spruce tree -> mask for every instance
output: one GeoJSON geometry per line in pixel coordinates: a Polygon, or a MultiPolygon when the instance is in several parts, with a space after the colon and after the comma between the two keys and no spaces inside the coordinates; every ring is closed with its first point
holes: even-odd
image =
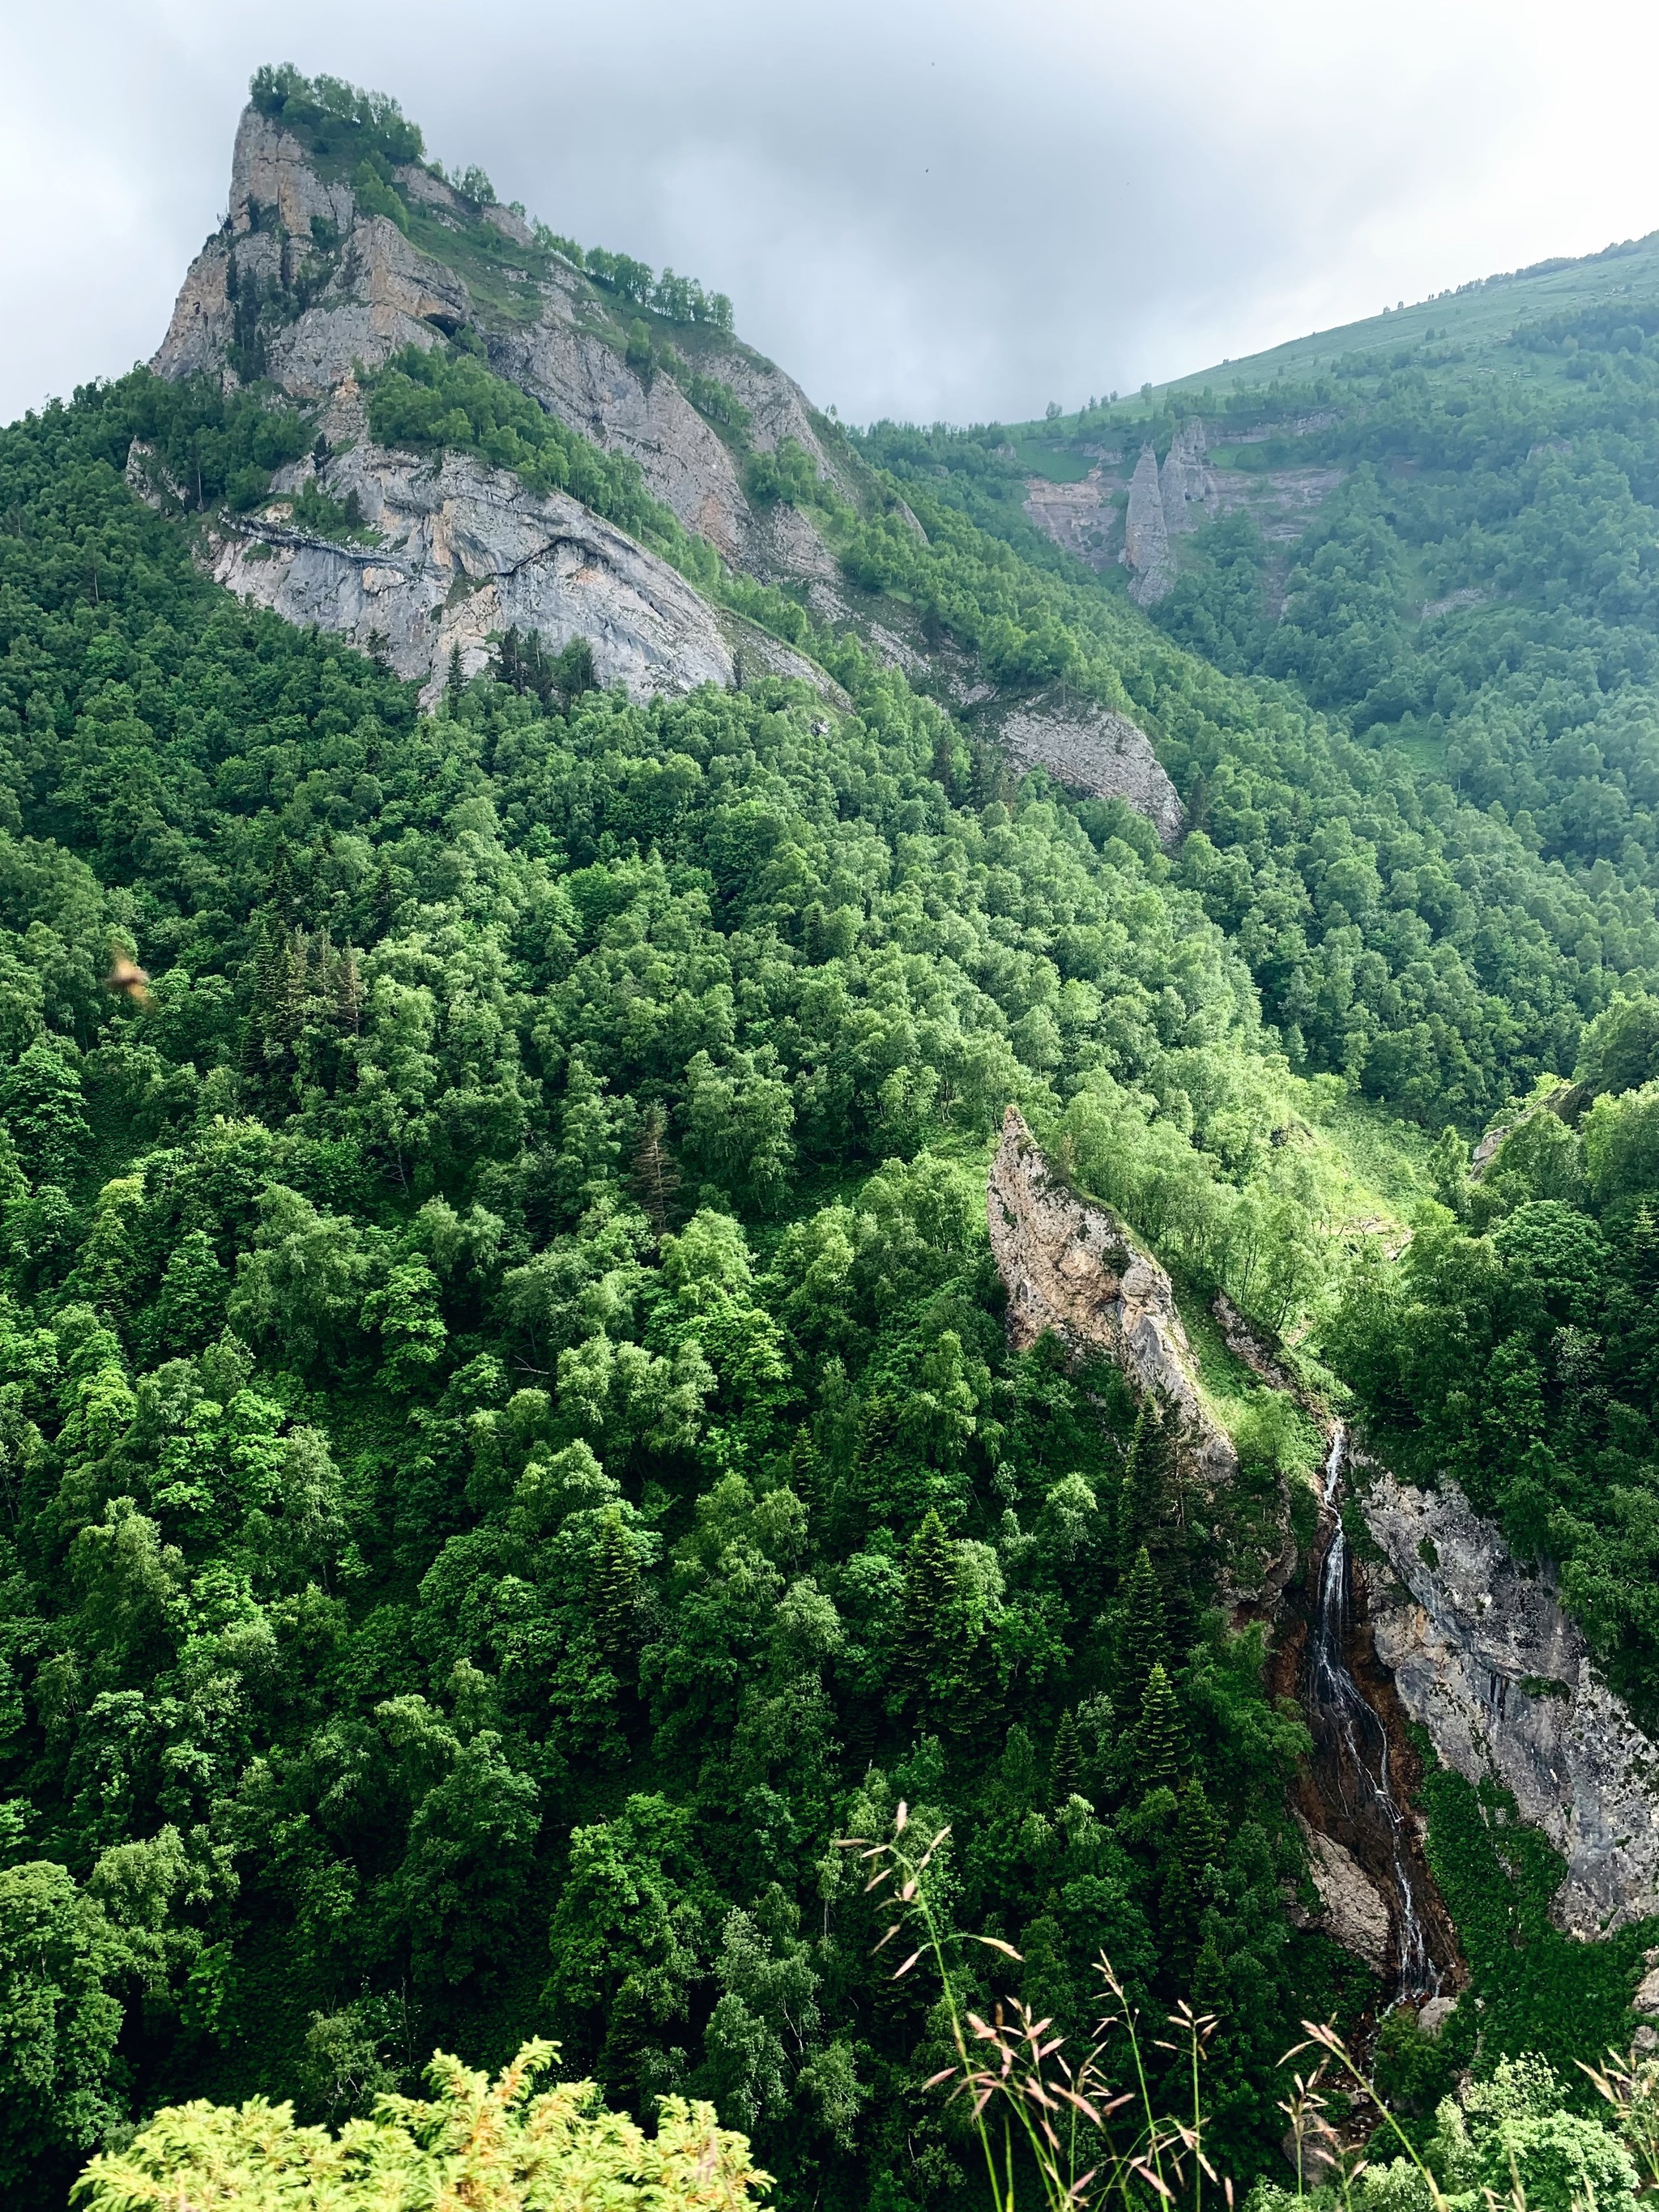
{"type": "Polygon", "coordinates": [[[1187,1759],[1185,1731],[1176,1697],[1163,1663],[1152,1667],[1143,1698],[1140,1717],[1135,1735],[1135,1765],[1137,1779],[1143,1795],[1162,1787],[1175,1789],[1180,1781],[1187,1759]]]}
{"type": "Polygon", "coordinates": [[[907,1564],[898,1643],[899,1678],[905,1695],[927,1709],[943,1630],[956,1589],[956,1563],[950,1542],[937,1511],[929,1510],[913,1540],[907,1564]]]}
{"type": "Polygon", "coordinates": [[[1082,1747],[1074,1715],[1069,1708],[1063,1711],[1056,1735],[1050,1763],[1051,1797],[1055,1808],[1062,1808],[1073,1795],[1080,1794],[1082,1773],[1082,1747]]]}
{"type": "Polygon", "coordinates": [[[599,1543],[590,1572],[588,1588],[589,1613],[600,1650],[619,1674],[623,1673],[634,1649],[638,1594],[638,1568],[618,1511],[613,1509],[605,1513],[601,1522],[599,1543]]]}
{"type": "Polygon", "coordinates": [[[1200,1781],[1194,1778],[1182,1792],[1179,1802],[1177,1850],[1183,1882],[1192,1903],[1189,1910],[1195,1923],[1204,1893],[1206,1870],[1218,1862],[1224,1839],[1221,1825],[1200,1781]]]}
{"type": "Polygon", "coordinates": [[[1126,1570],[1139,1547],[1157,1542],[1169,1516],[1176,1484],[1176,1454],[1180,1419],[1174,1407],[1149,1397],[1140,1407],[1119,1489],[1116,1510],[1116,1532],[1119,1563],[1126,1570]]]}
{"type": "Polygon", "coordinates": [[[790,1486],[808,1510],[809,1540],[818,1541],[822,1534],[817,1526],[823,1511],[823,1500],[821,1462],[810,1428],[804,1423],[799,1426],[791,1444],[789,1455],[790,1486]]]}
{"type": "Polygon", "coordinates": [[[1139,1712],[1152,1669],[1171,1657],[1162,1589],[1147,1547],[1142,1544],[1121,1588],[1117,1643],[1117,1692],[1115,1702],[1126,1715],[1139,1712]]]}

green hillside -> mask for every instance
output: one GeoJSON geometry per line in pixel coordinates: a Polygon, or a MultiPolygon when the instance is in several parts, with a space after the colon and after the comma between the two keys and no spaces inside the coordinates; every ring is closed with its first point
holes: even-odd
{"type": "Polygon", "coordinates": [[[1581,258],[1560,258],[1469,283],[1429,299],[1184,376],[1154,389],[1152,400],[1184,404],[1206,390],[1223,395],[1255,389],[1276,380],[1301,383],[1337,368],[1347,356],[1389,348],[1405,349],[1433,342],[1466,348],[1472,372],[1492,366],[1512,332],[1523,324],[1565,315],[1579,316],[1628,298],[1650,297],[1659,289],[1659,232],[1581,258]]]}

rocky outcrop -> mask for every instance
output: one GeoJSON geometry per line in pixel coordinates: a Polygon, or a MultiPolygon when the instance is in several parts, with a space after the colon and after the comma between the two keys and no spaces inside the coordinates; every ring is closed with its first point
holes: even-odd
{"type": "MultiPolygon", "coordinates": [[[[758,451],[771,452],[786,441],[793,441],[808,454],[820,475],[849,499],[855,497],[855,488],[842,466],[821,440],[813,422],[811,401],[793,380],[771,362],[746,348],[733,345],[701,357],[697,366],[731,387],[750,414],[749,440],[758,451]]],[[[926,537],[916,517],[899,501],[904,520],[915,534],[926,537]]]]}
{"type": "Polygon", "coordinates": [[[1196,418],[1182,425],[1176,432],[1160,471],[1159,493],[1166,536],[1194,530],[1214,514],[1219,501],[1214,474],[1207,461],[1204,422],[1196,418]]]}
{"type": "Polygon", "coordinates": [[[1086,702],[1060,703],[1051,699],[1028,702],[1005,715],[1000,725],[1000,738],[1012,760],[1024,768],[1042,767],[1066,785],[1103,798],[1117,797],[1152,823],[1166,849],[1178,844],[1186,823],[1181,800],[1145,732],[1122,715],[1086,702]]]}
{"type": "Polygon", "coordinates": [[[234,312],[226,285],[231,252],[225,240],[211,239],[191,264],[176,301],[167,333],[148,366],[157,374],[174,380],[220,372],[223,368],[225,351],[234,336],[234,312]]]}
{"type": "Polygon", "coordinates": [[[988,1186],[988,1219],[992,1250],[1007,1295],[1006,1324],[1011,1345],[1024,1350],[1050,1332],[1078,1356],[1097,1353],[1118,1363],[1139,1391],[1155,1395],[1177,1409],[1185,1425],[1195,1473],[1212,1483],[1231,1477],[1237,1465],[1231,1443],[1208,1408],[1196,1379],[1195,1366],[1167,1274],[1109,1209],[1086,1205],[1056,1179],[1017,1107],[1009,1106],[988,1186]]]}
{"type": "Polygon", "coordinates": [[[460,277],[412,246],[393,222],[383,216],[356,223],[346,241],[337,268],[316,305],[273,333],[266,343],[269,371],[298,398],[320,398],[350,377],[356,364],[374,368],[405,343],[430,345],[462,326],[472,311],[467,288],[460,277]]]}
{"type": "Polygon", "coordinates": [[[313,219],[343,233],[356,216],[356,199],[347,184],[326,182],[317,174],[299,140],[251,104],[241,115],[233,151],[228,220],[231,231],[238,236],[259,229],[268,211],[284,231],[310,246],[313,219]]]}
{"type": "Polygon", "coordinates": [[[1477,1142],[1470,1159],[1469,1180],[1480,1182],[1495,1162],[1507,1138],[1525,1121],[1540,1114],[1549,1114],[1570,1124],[1575,1123],[1589,1100],[1589,1087],[1585,1084],[1558,1079],[1551,1089],[1536,1091],[1518,1113],[1511,1112],[1497,1121],[1477,1142]]]}
{"type": "Polygon", "coordinates": [[[1154,448],[1150,444],[1143,448],[1129,484],[1123,558],[1133,573],[1129,594],[1141,606],[1150,606],[1167,594],[1176,581],[1176,568],[1169,544],[1167,523],[1162,499],[1158,466],[1154,448]]]}
{"type": "Polygon", "coordinates": [[[1583,1638],[1549,1586],[1517,1564],[1494,1526],[1476,1515],[1455,1482],[1429,1492],[1400,1484],[1389,1472],[1375,1468],[1361,1501],[1368,1529],[1388,1559],[1389,1576],[1366,1568],[1375,1645],[1408,1713],[1427,1730],[1440,1760],[1476,1783],[1490,1775],[1513,1794],[1521,1818],[1540,1829],[1566,1862],[1566,1878],[1553,1906],[1559,1924],[1580,1937],[1604,1934],[1659,1911],[1659,1824],[1652,1793],[1659,1749],[1635,1724],[1621,1701],[1595,1677],[1583,1638]]]}
{"type": "MultiPolygon", "coordinates": [[[[363,441],[329,461],[319,481],[331,498],[355,498],[378,543],[369,545],[304,534],[271,515],[222,529],[213,569],[219,582],[297,623],[314,623],[386,657],[399,676],[422,681],[430,704],[456,652],[467,675],[484,663],[492,632],[538,630],[550,651],[580,635],[590,639],[601,684],[622,683],[635,696],[688,691],[703,681],[728,686],[737,672],[732,648],[714,611],[670,566],[569,497],[531,495],[516,477],[463,453],[432,459],[386,451],[363,441]]],[[[798,655],[797,674],[812,672],[798,655]]]]}
{"type": "Polygon", "coordinates": [[[1352,1851],[1337,1838],[1316,1828],[1298,1812],[1294,1814],[1307,1848],[1310,1875],[1321,1904],[1317,1916],[1292,1913],[1293,1924],[1315,1925],[1381,1976],[1389,1970],[1392,1942],[1390,1908],[1387,1898],[1352,1851]]]}
{"type": "Polygon", "coordinates": [[[572,278],[550,285],[544,313],[531,328],[494,334],[488,343],[492,367],[562,420],[608,450],[627,453],[638,463],[651,490],[687,528],[708,539],[731,563],[743,564],[750,550],[756,524],[732,454],[670,376],[658,372],[647,381],[613,345],[576,319],[572,278]]]}

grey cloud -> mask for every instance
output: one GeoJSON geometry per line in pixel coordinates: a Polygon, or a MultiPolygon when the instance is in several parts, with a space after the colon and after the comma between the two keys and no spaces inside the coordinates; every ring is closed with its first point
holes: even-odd
{"type": "Polygon", "coordinates": [[[186,261],[221,211],[231,132],[250,70],[262,59],[289,59],[395,93],[446,161],[476,161],[556,228],[693,274],[734,296],[741,330],[850,419],[1016,416],[1182,371],[1381,304],[1407,263],[1425,289],[1475,271],[1457,264],[1459,192],[1486,165],[1510,158],[1520,100],[1473,10],[1466,31],[1417,0],[1379,29],[1373,15],[1207,0],[1162,15],[1140,5],[852,0],[839,9],[620,0],[603,8],[498,0],[486,12],[418,0],[289,1],[276,21],[192,0],[94,0],[69,20],[9,1],[0,126],[28,212],[0,235],[8,337],[0,349],[0,416],[151,349],[186,261]],[[1417,10],[1442,27],[1431,65],[1422,61],[1417,10]],[[1478,66],[1487,97],[1465,98],[1478,66]]]}

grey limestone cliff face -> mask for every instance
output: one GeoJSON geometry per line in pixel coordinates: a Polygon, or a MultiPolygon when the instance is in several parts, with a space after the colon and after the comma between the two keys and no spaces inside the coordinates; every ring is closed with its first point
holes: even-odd
{"type": "Polygon", "coordinates": [[[1024,1349],[1050,1332],[1076,1354],[1099,1353],[1119,1364],[1139,1391],[1156,1394],[1176,1407],[1184,1419],[1197,1473],[1211,1483],[1228,1478],[1237,1468],[1233,1447],[1203,1398],[1168,1275],[1107,1208],[1087,1205],[1058,1182],[1018,1109],[1010,1105],[988,1184],[988,1222],[993,1253],[1007,1294],[1007,1330],[1014,1348],[1024,1349]]]}
{"type": "Polygon", "coordinates": [[[1181,800],[1145,732],[1122,715],[1088,702],[1057,704],[1050,701],[1022,705],[1002,719],[1000,738],[1012,759],[1021,767],[1041,766],[1066,785],[1103,798],[1117,797],[1152,823],[1166,849],[1178,843],[1186,824],[1181,800]]]}
{"type": "Polygon", "coordinates": [[[1375,1468],[1361,1501],[1368,1528],[1387,1557],[1391,1576],[1365,1568],[1376,1648],[1411,1717],[1425,1728],[1442,1761],[1475,1783],[1490,1775],[1512,1793],[1522,1818],[1541,1830],[1566,1861],[1567,1875],[1553,1909],[1564,1929],[1583,1938],[1605,1934],[1659,1911],[1659,1749],[1636,1725],[1620,1700],[1595,1678],[1583,1637],[1549,1586],[1517,1564],[1496,1528],[1476,1514],[1454,1482],[1425,1493],[1375,1468]]]}
{"type": "Polygon", "coordinates": [[[1218,496],[1214,471],[1209,466],[1205,428],[1201,420],[1194,419],[1181,425],[1176,432],[1160,472],[1159,489],[1166,537],[1197,528],[1218,510],[1218,496]]]}
{"type": "Polygon", "coordinates": [[[233,231],[241,236],[258,228],[260,209],[273,210],[283,229],[296,239],[309,241],[313,217],[344,231],[356,217],[356,198],[345,183],[326,183],[314,172],[300,142],[252,104],[241,114],[233,151],[228,216],[233,231]]]}
{"type": "Polygon", "coordinates": [[[1148,444],[1141,453],[1129,485],[1123,558],[1133,572],[1129,595],[1142,606],[1152,605],[1173,587],[1176,570],[1169,545],[1167,522],[1162,499],[1158,465],[1153,447],[1148,444]]]}
{"type": "Polygon", "coordinates": [[[1321,1903],[1317,1917],[1306,1915],[1291,1901],[1291,1924],[1315,1924],[1381,1976],[1388,1971],[1392,1927],[1388,1899],[1356,1857],[1339,1839],[1313,1827],[1300,1813],[1293,1814],[1308,1850],[1309,1872],[1321,1903]]]}
{"type": "Polygon", "coordinates": [[[657,374],[647,383],[611,344],[578,323],[568,291],[555,281],[543,316],[528,330],[498,334],[489,340],[490,364],[559,418],[607,449],[627,453],[638,463],[653,495],[668,506],[684,526],[708,539],[730,562],[742,565],[750,548],[756,522],[730,451],[668,375],[657,374]]]}
{"type": "Polygon", "coordinates": [[[729,685],[736,672],[732,648],[714,611],[669,565],[564,495],[532,495],[515,477],[465,454],[447,453],[441,461],[379,448],[363,439],[327,463],[322,486],[337,500],[353,494],[380,543],[369,547],[305,535],[271,518],[223,526],[213,567],[219,582],[289,619],[344,635],[362,649],[383,649],[398,675],[422,681],[430,704],[456,651],[468,675],[485,662],[491,632],[537,629],[550,650],[580,635],[591,640],[600,683],[621,682],[634,696],[687,691],[703,681],[729,685]]]}

